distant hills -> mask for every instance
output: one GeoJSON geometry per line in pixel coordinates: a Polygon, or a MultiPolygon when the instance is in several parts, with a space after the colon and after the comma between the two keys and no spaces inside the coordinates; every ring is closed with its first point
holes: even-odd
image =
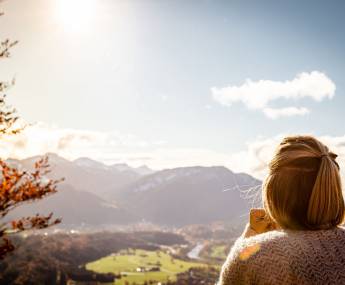
{"type": "MultiPolygon", "coordinates": [[[[17,208],[13,215],[17,217],[38,213],[48,213],[53,211],[55,215],[63,218],[63,225],[87,225],[94,226],[104,224],[126,224],[145,221],[166,226],[182,226],[190,224],[205,224],[217,221],[226,221],[234,224],[245,220],[252,200],[246,197],[246,190],[261,186],[261,182],[247,174],[234,172],[222,166],[206,167],[195,166],[161,170],[155,172],[146,166],[134,168],[124,164],[106,165],[88,158],[81,158],[70,161],[51,153],[48,156],[52,171],[51,178],[59,178],[64,177],[65,181],[58,187],[60,192],[37,202],[17,208]]],[[[30,168],[40,157],[33,157],[23,160],[8,160],[13,164],[26,169],[30,168]]]]}
{"type": "Polygon", "coordinates": [[[55,218],[62,218],[63,222],[60,226],[72,227],[70,226],[79,227],[95,227],[104,224],[124,224],[137,222],[138,218],[124,208],[118,206],[114,203],[109,202],[92,193],[85,191],[79,191],[68,185],[61,185],[58,192],[41,200],[34,203],[22,205],[23,206],[17,208],[11,213],[10,217],[16,217],[33,215],[37,213],[46,214],[53,212],[55,218]]]}
{"type": "MultiPolygon", "coordinates": [[[[133,168],[124,164],[115,164],[109,166],[97,161],[87,158],[80,158],[73,161],[70,161],[53,153],[48,153],[49,162],[52,171],[49,178],[58,179],[64,176],[65,180],[63,183],[71,186],[77,190],[85,191],[93,193],[103,198],[108,198],[108,191],[113,191],[135,181],[142,176],[141,169],[133,168]]],[[[21,160],[10,160],[11,163],[29,170],[40,157],[36,156],[21,160]]],[[[147,171],[154,172],[147,167],[147,171]]]]}
{"type": "Polygon", "coordinates": [[[154,223],[172,226],[181,226],[189,224],[203,224],[221,220],[236,223],[244,216],[248,213],[251,200],[245,200],[246,192],[249,188],[259,186],[261,182],[246,174],[237,174],[222,166],[208,167],[204,167],[196,166],[162,170],[151,175],[142,177],[133,183],[126,185],[119,193],[118,199],[124,203],[130,211],[135,213],[154,223]]]}

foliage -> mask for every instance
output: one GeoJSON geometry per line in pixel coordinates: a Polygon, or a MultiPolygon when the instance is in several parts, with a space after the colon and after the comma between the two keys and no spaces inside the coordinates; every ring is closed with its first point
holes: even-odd
{"type": "MultiPolygon", "coordinates": [[[[45,177],[49,170],[48,158],[46,156],[35,163],[33,171],[20,170],[16,167],[10,165],[4,160],[0,158],[0,173],[1,177],[0,186],[0,259],[3,259],[7,254],[15,249],[13,244],[8,237],[11,234],[33,229],[41,229],[60,223],[59,219],[52,220],[52,213],[47,216],[37,215],[30,217],[25,217],[12,221],[5,221],[8,213],[18,206],[24,203],[40,199],[50,194],[55,193],[57,184],[60,180],[50,180],[45,177]]],[[[24,127],[17,126],[18,117],[15,109],[7,104],[5,100],[6,96],[5,92],[14,85],[15,81],[14,79],[10,81],[0,81],[0,137],[18,134],[24,127]]],[[[10,57],[10,52],[11,48],[17,45],[18,41],[11,41],[7,39],[0,43],[0,59],[5,59],[10,57]]]]}
{"type": "Polygon", "coordinates": [[[50,234],[48,229],[46,234],[32,234],[25,238],[18,235],[13,238],[13,241],[17,247],[16,251],[5,259],[0,261],[0,285],[14,284],[19,285],[42,285],[46,284],[53,285],[66,285],[67,279],[78,280],[85,280],[92,281],[94,275],[99,281],[102,277],[117,276],[106,274],[95,274],[94,272],[86,270],[82,265],[99,259],[103,257],[127,248],[134,248],[152,251],[158,250],[160,245],[173,244],[179,241],[183,244],[187,242],[178,235],[172,233],[144,232],[132,232],[128,233],[120,232],[113,233],[107,232],[101,232],[89,234],[64,234],[60,233],[50,234]],[[59,282],[57,281],[59,274],[61,278],[59,282]]]}
{"type": "Polygon", "coordinates": [[[201,284],[208,285],[215,285],[219,277],[220,269],[219,267],[209,266],[207,267],[202,267],[192,268],[190,269],[186,272],[181,273],[177,275],[177,280],[172,282],[168,282],[164,285],[197,285],[201,284]]]}

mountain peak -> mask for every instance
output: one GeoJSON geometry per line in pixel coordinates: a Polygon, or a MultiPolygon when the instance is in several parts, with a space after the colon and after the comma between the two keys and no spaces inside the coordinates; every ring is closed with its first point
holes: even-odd
{"type": "Polygon", "coordinates": [[[142,165],[140,166],[136,168],[135,167],[135,171],[139,174],[144,175],[148,175],[154,173],[154,170],[150,169],[149,167],[145,165],[142,165]]]}
{"type": "Polygon", "coordinates": [[[77,166],[89,168],[96,168],[101,169],[108,170],[111,168],[101,162],[97,161],[87,157],[81,157],[79,158],[74,160],[73,163],[77,165],[77,166]]]}
{"type": "Polygon", "coordinates": [[[132,167],[125,163],[118,163],[112,165],[111,168],[121,172],[129,171],[134,172],[142,176],[147,175],[154,173],[154,171],[147,166],[146,165],[142,165],[138,167],[132,167]]]}
{"type": "Polygon", "coordinates": [[[25,158],[25,159],[19,161],[26,163],[33,163],[44,157],[48,157],[48,162],[49,164],[54,163],[52,164],[61,163],[69,163],[70,161],[63,157],[58,155],[58,154],[51,152],[47,152],[46,154],[33,156],[25,158]]]}
{"type": "Polygon", "coordinates": [[[125,163],[118,163],[116,164],[111,165],[111,168],[121,172],[125,171],[129,171],[133,169],[127,164],[125,163]]]}

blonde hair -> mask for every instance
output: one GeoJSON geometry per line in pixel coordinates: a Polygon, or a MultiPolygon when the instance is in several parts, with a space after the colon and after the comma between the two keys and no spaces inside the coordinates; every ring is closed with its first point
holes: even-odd
{"type": "Polygon", "coordinates": [[[263,184],[263,199],[264,207],[270,218],[283,228],[294,229],[312,229],[312,230],[332,228],[342,223],[344,218],[345,210],[338,164],[335,160],[337,155],[329,151],[327,147],[315,138],[311,136],[290,136],[283,139],[277,148],[274,156],[269,165],[269,173],[263,184]]]}

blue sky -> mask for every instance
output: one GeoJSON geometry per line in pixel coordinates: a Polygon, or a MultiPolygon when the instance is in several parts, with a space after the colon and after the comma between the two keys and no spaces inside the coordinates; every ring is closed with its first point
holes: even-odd
{"type": "MultiPolygon", "coordinates": [[[[170,158],[176,153],[188,153],[193,150],[200,150],[195,155],[198,159],[187,161],[176,159],[170,162],[156,162],[151,164],[155,168],[197,163],[203,164],[203,150],[208,152],[205,164],[219,164],[229,156],[247,151],[249,144],[290,133],[309,133],[334,139],[344,136],[343,124],[345,100],[344,58],[345,40],[343,11],[345,7],[345,1],[184,1],[40,0],[12,0],[1,3],[2,9],[6,14],[0,20],[0,36],[21,40],[13,52],[13,57],[1,63],[0,74],[4,79],[16,75],[17,84],[10,93],[10,100],[26,121],[40,123],[45,133],[51,128],[59,141],[58,130],[94,133],[120,137],[122,142],[111,147],[104,142],[90,143],[83,152],[76,153],[72,148],[65,152],[70,158],[90,152],[92,157],[109,162],[123,161],[149,164],[152,152],[159,154],[171,151],[170,158]],[[321,73],[336,86],[332,96],[326,91],[320,101],[315,100],[314,91],[310,95],[280,97],[270,102],[270,107],[278,108],[291,107],[308,109],[307,113],[268,118],[261,109],[251,109],[241,100],[226,107],[214,98],[210,88],[241,87],[248,78],[255,82],[262,80],[277,82],[294,81],[300,73],[310,74],[314,71],[321,73]],[[134,159],[138,153],[147,160],[134,159]],[[106,145],[106,152],[100,154],[106,145]],[[129,154],[119,157],[119,153],[129,154]]],[[[256,92],[254,83],[253,96],[266,96],[267,89],[256,92]]],[[[47,143],[31,152],[42,151],[53,143],[47,143]]],[[[11,155],[17,153],[11,148],[11,155]]]]}

